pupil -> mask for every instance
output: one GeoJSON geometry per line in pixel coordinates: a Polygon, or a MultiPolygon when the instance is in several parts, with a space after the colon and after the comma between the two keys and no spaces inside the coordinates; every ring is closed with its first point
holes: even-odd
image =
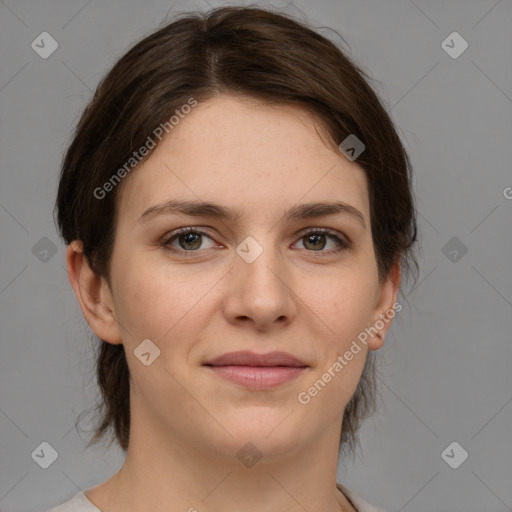
{"type": "Polygon", "coordinates": [[[180,239],[180,245],[184,248],[198,248],[200,245],[200,234],[188,233],[184,235],[182,235],[181,239],[185,238],[185,245],[188,244],[193,244],[193,247],[184,247],[180,239]],[[194,245],[194,238],[196,243],[194,245]]]}
{"type": "MultiPolygon", "coordinates": [[[[306,237],[307,242],[306,247],[310,242],[312,239],[316,240],[316,242],[313,242],[313,246],[314,248],[318,248],[318,242],[321,237],[324,237],[324,235],[310,235],[306,237]]],[[[325,239],[324,242],[321,246],[320,248],[323,249],[325,246],[325,239]]]]}

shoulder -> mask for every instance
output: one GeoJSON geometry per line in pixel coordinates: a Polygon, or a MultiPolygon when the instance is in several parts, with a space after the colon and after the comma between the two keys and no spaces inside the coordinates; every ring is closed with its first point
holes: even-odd
{"type": "Polygon", "coordinates": [[[70,500],[63,503],[46,512],[102,512],[98,508],[91,503],[86,497],[83,492],[80,492],[70,500]]]}
{"type": "MultiPolygon", "coordinates": [[[[82,491],[70,500],[63,503],[52,509],[46,512],[102,512],[88,500],[82,491]]],[[[355,492],[340,484],[337,484],[338,489],[347,497],[357,510],[359,512],[384,512],[383,510],[375,507],[367,502],[355,492]]]]}
{"type": "Polygon", "coordinates": [[[360,496],[353,491],[342,485],[338,483],[337,486],[340,491],[347,497],[357,511],[358,512],[386,512],[372,505],[367,502],[360,496]]]}

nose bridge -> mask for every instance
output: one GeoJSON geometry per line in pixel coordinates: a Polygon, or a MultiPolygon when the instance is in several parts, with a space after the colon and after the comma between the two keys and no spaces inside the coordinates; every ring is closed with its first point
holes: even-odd
{"type": "Polygon", "coordinates": [[[263,231],[263,229],[258,232],[248,236],[238,245],[236,249],[237,257],[235,261],[235,266],[236,272],[241,274],[246,282],[250,282],[254,290],[261,287],[266,289],[270,286],[276,285],[275,281],[278,280],[276,274],[283,273],[281,268],[279,269],[281,261],[279,249],[274,242],[271,233],[263,231]]]}
{"type": "Polygon", "coordinates": [[[282,317],[291,317],[293,310],[293,304],[292,293],[286,284],[287,274],[279,246],[275,243],[271,232],[261,229],[244,239],[236,248],[236,255],[231,273],[233,284],[228,302],[231,306],[228,310],[230,315],[247,317],[251,318],[257,323],[272,322],[282,317]]]}

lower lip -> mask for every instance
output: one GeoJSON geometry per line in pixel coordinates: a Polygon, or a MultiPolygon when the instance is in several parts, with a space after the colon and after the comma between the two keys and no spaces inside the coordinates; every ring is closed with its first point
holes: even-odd
{"type": "Polygon", "coordinates": [[[211,370],[218,376],[253,389],[264,389],[279,386],[296,378],[303,373],[306,367],[287,367],[283,366],[263,367],[239,366],[210,366],[211,370]]]}

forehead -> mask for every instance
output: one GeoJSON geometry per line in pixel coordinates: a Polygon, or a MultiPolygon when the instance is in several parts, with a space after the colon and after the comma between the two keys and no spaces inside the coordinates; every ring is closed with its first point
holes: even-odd
{"type": "Polygon", "coordinates": [[[343,200],[360,209],[366,219],[369,213],[366,173],[354,162],[350,161],[336,148],[328,147],[317,131],[321,133],[322,127],[312,114],[296,107],[266,104],[252,99],[220,96],[198,104],[192,111],[181,119],[156,147],[145,161],[126,178],[118,196],[118,209],[121,215],[137,218],[148,207],[172,198],[209,200],[239,208],[253,215],[282,211],[284,204],[325,200],[343,200]]]}

